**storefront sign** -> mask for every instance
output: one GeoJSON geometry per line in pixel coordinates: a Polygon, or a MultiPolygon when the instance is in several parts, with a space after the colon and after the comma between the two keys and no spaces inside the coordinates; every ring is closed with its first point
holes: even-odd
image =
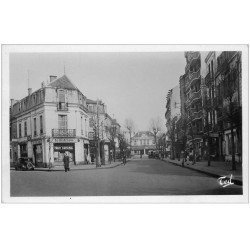
{"type": "Polygon", "coordinates": [[[73,143],[77,142],[77,139],[71,138],[55,138],[54,137],[53,142],[58,143],[72,143],[73,141],[73,143]]]}
{"type": "Polygon", "coordinates": [[[54,146],[54,150],[57,151],[62,151],[73,150],[73,146],[54,146]]]}

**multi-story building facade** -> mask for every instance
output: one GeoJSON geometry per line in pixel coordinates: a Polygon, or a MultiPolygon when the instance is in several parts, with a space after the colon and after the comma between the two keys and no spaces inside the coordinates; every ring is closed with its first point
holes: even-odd
{"type": "Polygon", "coordinates": [[[224,51],[219,53],[216,61],[217,65],[216,71],[214,75],[215,90],[215,94],[214,99],[216,103],[217,119],[218,126],[217,131],[218,131],[219,149],[219,154],[224,160],[228,161],[232,161],[232,145],[234,142],[235,158],[236,161],[241,162],[242,152],[242,109],[241,88],[242,84],[241,67],[241,52],[237,51],[224,51]]]}
{"type": "Polygon", "coordinates": [[[185,53],[186,63],[185,72],[185,76],[183,76],[185,80],[185,93],[186,97],[185,102],[185,115],[187,119],[188,127],[188,138],[187,145],[190,152],[195,152],[196,155],[202,155],[202,144],[203,140],[202,136],[203,128],[203,121],[202,96],[201,67],[201,53],[196,51],[190,51],[185,53]]]}
{"type": "Polygon", "coordinates": [[[10,112],[11,140],[11,145],[15,161],[20,157],[32,157],[34,162],[38,166],[44,166],[62,164],[64,152],[68,152],[71,161],[76,164],[81,163],[85,163],[87,159],[89,145],[88,132],[89,117],[87,110],[86,98],[72,82],[65,75],[59,78],[55,76],[50,76],[50,82],[47,84],[42,83],[41,88],[34,92],[30,88],[28,91],[28,96],[18,101],[12,101],[10,112]]]}
{"type": "Polygon", "coordinates": [[[216,51],[210,52],[185,52],[186,63],[185,74],[180,77],[181,114],[181,118],[185,118],[187,122],[187,132],[186,130],[187,141],[186,145],[189,153],[195,150],[195,155],[205,159],[209,153],[213,160],[232,160],[232,145],[234,141],[235,148],[235,161],[241,161],[242,146],[241,125],[241,84],[241,52],[227,51],[222,52],[216,51]]]}
{"type": "Polygon", "coordinates": [[[133,136],[131,140],[132,148],[132,154],[138,154],[136,155],[145,154],[149,154],[147,153],[151,150],[155,150],[156,148],[156,146],[154,136],[152,132],[148,131],[139,131],[133,136]]]}
{"type": "Polygon", "coordinates": [[[174,125],[178,120],[179,119],[181,114],[180,109],[181,111],[180,91],[180,87],[179,85],[169,90],[167,96],[166,101],[167,99],[166,106],[166,110],[165,115],[167,131],[166,136],[167,146],[166,150],[167,154],[170,154],[170,152],[174,153],[173,147],[175,147],[174,143],[173,142],[173,138],[170,138],[173,131],[175,125],[174,125]]]}
{"type": "Polygon", "coordinates": [[[217,70],[217,58],[219,52],[212,51],[207,54],[205,59],[205,63],[206,67],[202,96],[203,96],[203,108],[204,120],[203,118],[204,124],[203,123],[204,131],[204,158],[207,156],[208,152],[207,153],[208,147],[208,139],[209,141],[209,150],[210,154],[214,159],[218,160],[219,158],[218,150],[219,146],[218,122],[217,104],[216,99],[217,101],[217,93],[216,88],[217,88],[215,80],[215,74],[217,70]]]}

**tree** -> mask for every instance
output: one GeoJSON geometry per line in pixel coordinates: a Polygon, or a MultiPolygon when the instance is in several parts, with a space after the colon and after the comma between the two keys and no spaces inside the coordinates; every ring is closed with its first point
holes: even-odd
{"type": "Polygon", "coordinates": [[[167,135],[171,142],[171,159],[175,160],[175,143],[176,139],[175,141],[176,135],[176,122],[178,118],[176,117],[178,116],[176,116],[171,119],[169,119],[168,126],[167,125],[168,130],[167,131],[167,135]]]}
{"type": "Polygon", "coordinates": [[[128,130],[130,138],[130,144],[129,142],[130,150],[131,152],[131,143],[132,133],[133,133],[135,129],[135,125],[134,121],[130,118],[126,118],[124,124],[125,124],[125,128],[128,130]]]}
{"type": "Polygon", "coordinates": [[[193,124],[194,122],[194,116],[192,110],[190,110],[187,114],[186,118],[185,118],[187,122],[187,132],[188,136],[192,137],[191,138],[193,150],[193,155],[192,164],[194,165],[196,162],[196,149],[195,140],[196,126],[195,128],[193,124]]]}
{"type": "Polygon", "coordinates": [[[166,142],[166,133],[161,133],[159,136],[158,143],[160,151],[161,149],[161,153],[164,157],[166,154],[166,145],[167,147],[166,142]]]}
{"type": "Polygon", "coordinates": [[[115,139],[117,138],[118,134],[117,128],[115,124],[114,125],[113,120],[111,124],[111,125],[106,127],[107,136],[110,142],[111,147],[113,151],[113,157],[115,163],[116,154],[116,150],[115,139]]]}
{"type": "Polygon", "coordinates": [[[210,136],[211,124],[209,120],[209,116],[213,110],[213,106],[211,100],[211,95],[209,99],[205,93],[204,95],[203,105],[204,113],[204,123],[205,121],[204,128],[205,132],[204,137],[207,142],[207,154],[208,166],[212,165],[211,164],[211,138],[210,136]]]}
{"type": "Polygon", "coordinates": [[[121,155],[122,155],[126,154],[128,147],[128,145],[125,138],[124,133],[118,133],[117,137],[118,137],[119,148],[120,150],[121,155]]]}
{"type": "Polygon", "coordinates": [[[158,149],[157,140],[157,135],[162,129],[162,122],[160,117],[155,117],[157,118],[153,118],[150,120],[150,124],[149,127],[150,131],[154,134],[154,138],[156,147],[156,149],[158,149]]]}

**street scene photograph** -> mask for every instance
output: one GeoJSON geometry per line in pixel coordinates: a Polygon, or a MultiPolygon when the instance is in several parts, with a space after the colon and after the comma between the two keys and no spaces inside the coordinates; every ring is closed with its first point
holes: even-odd
{"type": "Polygon", "coordinates": [[[244,169],[242,115],[242,95],[244,80],[242,76],[242,50],[228,50],[226,46],[224,50],[212,50],[154,51],[144,52],[130,51],[63,52],[59,50],[52,52],[9,52],[9,84],[9,143],[9,160],[6,164],[10,172],[10,197],[131,196],[185,196],[216,195],[221,197],[230,195],[243,196],[243,179],[244,169]]]}

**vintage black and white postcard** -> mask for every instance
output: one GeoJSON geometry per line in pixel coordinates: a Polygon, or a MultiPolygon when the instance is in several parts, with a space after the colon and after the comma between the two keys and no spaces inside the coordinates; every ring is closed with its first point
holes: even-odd
{"type": "Polygon", "coordinates": [[[248,201],[248,46],[241,45],[98,45],[2,45],[2,123],[3,127],[2,176],[2,200],[9,203],[99,202],[211,203],[244,203],[248,201]]]}

